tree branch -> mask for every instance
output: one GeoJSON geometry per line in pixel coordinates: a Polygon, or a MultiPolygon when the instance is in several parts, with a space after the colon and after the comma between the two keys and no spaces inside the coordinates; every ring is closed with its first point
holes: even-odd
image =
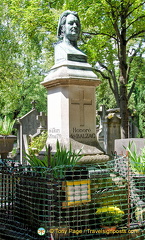
{"type": "MultiPolygon", "coordinates": [[[[115,91],[113,87],[111,82],[111,78],[105,74],[103,74],[105,73],[95,67],[95,70],[100,73],[103,78],[108,80],[109,84],[109,85],[111,89],[115,96],[115,91]]],[[[111,71],[103,64],[99,62],[100,66],[104,68],[106,70],[111,74],[111,71]]]]}
{"type": "Polygon", "coordinates": [[[145,18],[145,15],[141,16],[137,18],[129,24],[126,28],[127,29],[133,24],[140,19],[145,18]]]}
{"type": "Polygon", "coordinates": [[[105,79],[109,80],[109,78],[111,78],[106,75],[100,70],[95,67],[94,69],[96,69],[94,70],[101,74],[101,76],[105,79]]]}
{"type": "Polygon", "coordinates": [[[134,78],[133,83],[129,92],[128,96],[128,100],[129,100],[133,92],[137,79],[137,75],[138,77],[137,73],[136,76],[134,78]]]}
{"type": "Polygon", "coordinates": [[[116,20],[113,24],[114,28],[116,32],[116,34],[118,38],[116,41],[118,42],[120,40],[121,42],[121,35],[119,31],[118,24],[117,26],[116,20]]]}
{"type": "Polygon", "coordinates": [[[143,5],[144,5],[145,1],[142,2],[144,3],[141,3],[136,7],[133,9],[131,9],[133,10],[129,12],[126,17],[128,17],[130,15],[137,9],[143,5]]]}
{"type": "Polygon", "coordinates": [[[142,37],[137,35],[140,35],[138,34],[145,33],[145,30],[140,30],[142,31],[139,31],[131,35],[126,41],[127,42],[132,39],[138,36],[138,37],[142,37]]]}
{"type": "Polygon", "coordinates": [[[115,38],[117,42],[119,38],[121,41],[121,38],[118,26],[117,21],[117,19],[115,13],[117,12],[118,8],[117,9],[115,8],[115,12],[113,8],[115,7],[113,5],[112,6],[110,0],[107,1],[107,2],[111,7],[111,14],[113,19],[112,24],[116,32],[117,38],[115,38]]]}
{"type": "MultiPolygon", "coordinates": [[[[142,43],[142,40],[141,40],[138,47],[134,52],[130,58],[129,61],[128,65],[127,74],[126,73],[127,77],[127,83],[129,79],[129,76],[131,68],[131,64],[134,59],[134,58],[139,51],[141,47],[142,43]]],[[[141,58],[141,55],[140,56],[141,58]]]]}
{"type": "Polygon", "coordinates": [[[111,35],[107,33],[97,32],[99,33],[94,33],[90,32],[92,33],[88,32],[82,32],[82,34],[86,35],[84,34],[92,35],[96,36],[94,35],[98,36],[97,35],[109,36],[107,37],[112,38],[116,40],[117,42],[117,40],[114,35],[111,35]]]}
{"type": "Polygon", "coordinates": [[[113,91],[117,104],[118,108],[120,104],[119,99],[118,85],[117,82],[114,67],[113,70],[112,69],[111,74],[113,82],[114,88],[114,93],[113,91]]]}
{"type": "Polygon", "coordinates": [[[106,66],[102,63],[99,61],[98,60],[99,65],[111,74],[111,70],[109,70],[107,66],[106,66]]]}

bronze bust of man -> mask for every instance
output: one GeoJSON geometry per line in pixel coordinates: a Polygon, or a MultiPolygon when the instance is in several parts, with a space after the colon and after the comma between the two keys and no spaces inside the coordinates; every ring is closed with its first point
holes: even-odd
{"type": "Polygon", "coordinates": [[[59,19],[57,35],[59,40],[61,40],[56,44],[55,49],[55,63],[57,63],[68,60],[69,61],[83,62],[87,62],[87,58],[85,54],[77,47],[77,42],[79,38],[81,29],[81,26],[79,17],[77,13],[77,12],[72,11],[68,10],[64,12],[63,12],[59,19]]]}

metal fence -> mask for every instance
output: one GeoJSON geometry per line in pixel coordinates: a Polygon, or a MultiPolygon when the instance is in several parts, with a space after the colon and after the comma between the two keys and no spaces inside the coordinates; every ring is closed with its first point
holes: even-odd
{"type": "Polygon", "coordinates": [[[128,163],[128,159],[121,157],[110,161],[106,164],[80,165],[75,167],[67,166],[55,169],[47,168],[34,169],[29,166],[15,166],[6,159],[0,168],[0,239],[22,239],[26,240],[33,239],[49,239],[53,240],[60,239],[75,239],[79,240],[86,239],[136,239],[144,239],[145,235],[144,231],[145,221],[145,175],[135,175],[131,170],[128,163]]]}

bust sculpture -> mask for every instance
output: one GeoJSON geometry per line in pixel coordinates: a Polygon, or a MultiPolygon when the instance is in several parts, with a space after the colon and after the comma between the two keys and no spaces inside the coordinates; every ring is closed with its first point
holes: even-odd
{"type": "Polygon", "coordinates": [[[69,61],[83,62],[87,62],[87,57],[77,46],[77,42],[80,36],[81,28],[80,20],[77,12],[76,12],[68,10],[64,12],[63,12],[59,20],[58,27],[57,36],[59,40],[57,44],[55,46],[55,63],[57,63],[68,60],[69,61]]]}

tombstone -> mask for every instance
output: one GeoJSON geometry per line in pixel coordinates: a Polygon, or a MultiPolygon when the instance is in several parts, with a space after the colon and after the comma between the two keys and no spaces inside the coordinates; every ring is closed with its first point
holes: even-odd
{"type": "Polygon", "coordinates": [[[107,140],[107,153],[111,155],[114,151],[114,142],[116,139],[120,139],[121,135],[120,124],[121,126],[121,120],[120,116],[117,115],[117,113],[113,113],[112,109],[108,115],[107,114],[108,123],[107,140]]]}
{"type": "Polygon", "coordinates": [[[137,126],[138,124],[137,125],[137,121],[136,117],[131,115],[131,114],[130,112],[129,121],[129,138],[137,138],[139,131],[137,126]]]}
{"type": "Polygon", "coordinates": [[[46,117],[44,113],[40,113],[36,110],[34,104],[32,107],[32,110],[20,118],[19,117],[18,135],[18,141],[19,139],[18,145],[20,149],[20,162],[21,164],[25,164],[26,162],[26,158],[25,160],[26,154],[24,153],[29,153],[28,150],[29,139],[30,137],[32,138],[37,136],[41,134],[42,131],[46,130],[46,117]]]}
{"type": "MultiPolygon", "coordinates": [[[[99,130],[97,134],[97,138],[101,146],[107,154],[111,154],[112,156],[112,152],[116,151],[116,149],[114,141],[121,138],[121,123],[120,110],[119,108],[109,109],[107,111],[104,105],[101,105],[100,109],[97,112],[99,116],[100,114],[100,123],[99,130]]],[[[135,121],[132,116],[129,116],[129,137],[132,139],[138,139],[136,138],[138,131],[138,130],[134,123],[135,121]]],[[[117,140],[116,142],[117,146],[119,146],[121,145],[117,143],[117,140]]],[[[122,148],[121,147],[121,152],[124,152],[122,148]]]]}
{"type": "Polygon", "coordinates": [[[116,139],[120,139],[121,135],[120,125],[121,125],[120,109],[119,108],[111,109],[106,110],[105,106],[103,104],[100,108],[99,112],[98,110],[98,115],[100,115],[100,124],[99,131],[97,134],[98,140],[102,147],[106,153],[111,155],[114,150],[114,140],[116,139]]]}
{"type": "Polygon", "coordinates": [[[33,135],[30,136],[33,138],[39,136],[42,132],[47,130],[47,117],[45,113],[44,112],[40,112],[36,117],[36,119],[39,123],[39,127],[37,128],[37,132],[33,135]]]}
{"type": "Polygon", "coordinates": [[[48,100],[47,108],[48,112],[48,134],[47,145],[50,144],[52,148],[52,152],[56,152],[56,142],[57,140],[68,148],[71,143],[73,149],[78,153],[82,148],[82,154],[89,155],[96,155],[101,154],[103,157],[104,153],[97,140],[96,135],[96,114],[95,91],[100,82],[93,70],[92,66],[87,61],[87,56],[78,49],[77,44],[78,37],[76,36],[79,31],[80,22],[77,13],[75,16],[74,13],[66,10],[60,18],[58,29],[58,36],[60,37],[62,25],[64,24],[66,29],[69,31],[68,20],[74,21],[75,29],[71,36],[67,37],[65,32],[61,37],[61,41],[55,45],[55,65],[51,68],[43,82],[41,84],[46,88],[48,92],[47,96],[48,100]],[[65,18],[65,21],[60,21],[65,18]]]}
{"type": "Polygon", "coordinates": [[[115,150],[117,153],[117,155],[122,155],[126,156],[126,149],[124,148],[128,147],[129,143],[133,142],[134,143],[132,146],[132,149],[134,149],[134,145],[135,143],[137,150],[137,154],[140,154],[141,153],[141,149],[145,147],[145,138],[130,138],[126,139],[116,139],[115,142],[115,150]]]}

